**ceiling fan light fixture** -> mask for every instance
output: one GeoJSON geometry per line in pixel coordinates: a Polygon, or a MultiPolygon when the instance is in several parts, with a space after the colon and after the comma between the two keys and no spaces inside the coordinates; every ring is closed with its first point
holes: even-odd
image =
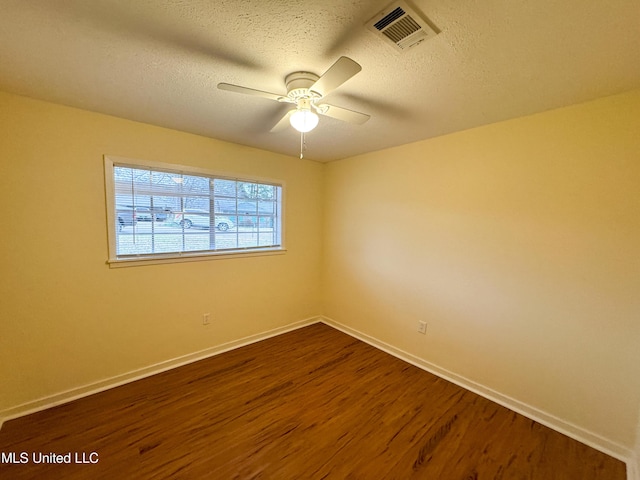
{"type": "Polygon", "coordinates": [[[298,131],[304,133],[308,132],[312,130],[318,125],[319,119],[318,115],[313,112],[309,109],[303,109],[299,108],[291,114],[290,119],[290,125],[298,131]]]}

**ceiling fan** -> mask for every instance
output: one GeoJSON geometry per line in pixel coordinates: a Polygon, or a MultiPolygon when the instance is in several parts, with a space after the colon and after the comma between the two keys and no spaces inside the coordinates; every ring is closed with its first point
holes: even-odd
{"type": "Polygon", "coordinates": [[[292,73],[286,76],[285,83],[287,91],[285,95],[277,94],[226,83],[219,83],[217,88],[224,90],[266,98],[280,102],[296,105],[296,107],[285,114],[271,130],[271,132],[280,131],[290,124],[301,133],[309,132],[315,128],[319,121],[318,114],[355,124],[363,124],[371,117],[366,114],[320,102],[324,97],[350,79],[362,69],[360,65],[350,58],[342,56],[321,76],[308,72],[300,71],[292,73]]]}

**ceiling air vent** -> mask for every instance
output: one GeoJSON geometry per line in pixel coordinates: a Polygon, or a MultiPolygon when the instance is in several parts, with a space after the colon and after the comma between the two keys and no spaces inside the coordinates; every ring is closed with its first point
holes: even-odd
{"type": "Polygon", "coordinates": [[[367,28],[383,38],[383,40],[397,50],[402,52],[421,43],[426,39],[436,35],[437,33],[418,13],[402,1],[396,1],[388,6],[367,22],[367,28]]]}

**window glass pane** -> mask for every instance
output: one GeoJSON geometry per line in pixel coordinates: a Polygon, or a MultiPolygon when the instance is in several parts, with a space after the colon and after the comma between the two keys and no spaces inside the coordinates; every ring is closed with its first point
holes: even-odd
{"type": "Polygon", "coordinates": [[[209,250],[209,237],[208,233],[199,229],[194,231],[185,232],[184,236],[185,242],[185,251],[204,251],[209,250]]]}
{"type": "Polygon", "coordinates": [[[281,246],[281,210],[280,203],[282,186],[203,175],[195,175],[183,172],[158,169],[123,165],[113,165],[113,188],[115,252],[117,258],[188,252],[228,251],[281,246]]]}
{"type": "Polygon", "coordinates": [[[218,233],[216,236],[216,245],[218,249],[235,249],[239,247],[238,243],[237,232],[225,232],[223,233],[218,233]]]}
{"type": "Polygon", "coordinates": [[[179,230],[163,224],[155,233],[155,253],[161,253],[178,252],[183,250],[183,237],[179,230]]]}
{"type": "Polygon", "coordinates": [[[236,198],[236,180],[218,179],[214,179],[214,191],[216,196],[223,197],[227,197],[236,198]]]}
{"type": "Polygon", "coordinates": [[[261,215],[265,214],[268,215],[273,215],[275,212],[275,202],[273,201],[265,201],[263,200],[258,202],[258,210],[261,215]]]}
{"type": "Polygon", "coordinates": [[[273,231],[269,232],[265,232],[261,230],[260,235],[258,246],[268,246],[273,244],[275,240],[275,234],[273,231]]]}
{"type": "Polygon", "coordinates": [[[248,201],[243,199],[238,201],[238,206],[237,211],[242,214],[249,215],[257,215],[257,201],[248,201]]]}
{"type": "Polygon", "coordinates": [[[236,199],[216,197],[215,198],[215,212],[222,214],[236,214],[236,199]]]}
{"type": "Polygon", "coordinates": [[[257,198],[258,190],[257,184],[248,182],[238,182],[238,192],[237,196],[241,198],[257,198]]]}
{"type": "Polygon", "coordinates": [[[258,246],[258,234],[255,232],[240,232],[238,235],[238,241],[239,247],[244,248],[250,248],[258,246]]]}

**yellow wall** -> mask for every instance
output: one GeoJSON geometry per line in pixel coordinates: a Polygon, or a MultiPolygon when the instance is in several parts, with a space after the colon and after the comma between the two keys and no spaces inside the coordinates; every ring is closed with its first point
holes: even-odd
{"type": "Polygon", "coordinates": [[[517,119],[328,164],[325,182],[324,312],[329,318],[466,378],[630,449],[634,445],[640,395],[640,90],[584,104],[517,119]],[[418,320],[429,322],[426,336],[416,333],[418,320]]]}
{"type": "Polygon", "coordinates": [[[93,113],[0,93],[0,217],[2,221],[0,240],[0,411],[34,400],[296,322],[320,314],[321,221],[323,166],[317,163],[93,113]],[[188,165],[224,172],[279,179],[286,181],[286,254],[279,255],[112,269],[105,264],[108,256],[103,154],[188,165]],[[212,325],[202,326],[202,313],[212,313],[212,325]]]}

